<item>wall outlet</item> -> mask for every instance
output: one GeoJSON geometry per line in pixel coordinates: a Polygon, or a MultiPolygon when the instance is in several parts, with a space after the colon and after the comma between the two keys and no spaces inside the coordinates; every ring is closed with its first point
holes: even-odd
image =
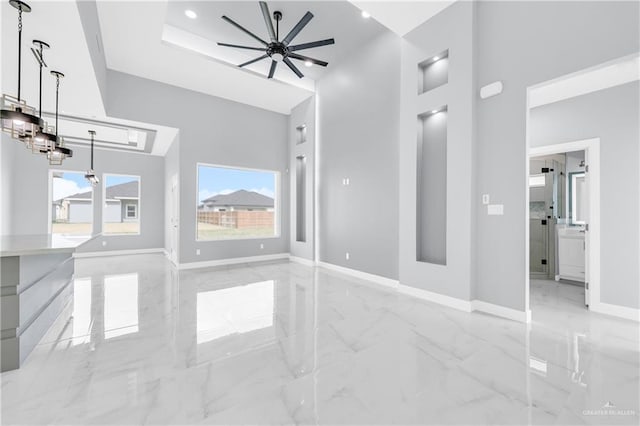
{"type": "Polygon", "coordinates": [[[264,249],[264,245],[262,242],[260,245],[260,249],[264,249]]]}
{"type": "Polygon", "coordinates": [[[482,197],[482,204],[484,205],[488,205],[490,202],[490,198],[489,194],[483,194],[482,197]]]}
{"type": "Polygon", "coordinates": [[[201,253],[200,249],[196,249],[196,254],[198,257],[201,253]]]}
{"type": "Polygon", "coordinates": [[[343,178],[342,181],[343,186],[347,186],[351,183],[350,182],[349,178],[343,178]]]}
{"type": "Polygon", "coordinates": [[[345,259],[348,260],[350,259],[350,254],[351,253],[347,252],[345,254],[345,259]]]}
{"type": "Polygon", "coordinates": [[[103,247],[107,245],[107,241],[102,241],[102,245],[103,247]]]}

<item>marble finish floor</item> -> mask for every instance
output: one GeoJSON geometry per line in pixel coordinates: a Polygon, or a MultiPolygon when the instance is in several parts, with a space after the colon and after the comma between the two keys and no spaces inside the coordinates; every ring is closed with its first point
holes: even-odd
{"type": "Polygon", "coordinates": [[[529,325],[477,313],[468,314],[409,297],[337,273],[287,262],[177,272],[161,255],[141,255],[77,260],[73,302],[19,370],[1,374],[1,424],[471,424],[639,424],[639,324],[591,313],[580,306],[580,288],[565,288],[554,282],[531,281],[533,322],[529,325]]]}

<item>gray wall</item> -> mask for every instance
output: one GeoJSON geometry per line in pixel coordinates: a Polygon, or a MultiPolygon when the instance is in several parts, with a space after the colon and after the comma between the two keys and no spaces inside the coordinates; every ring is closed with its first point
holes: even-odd
{"type": "Polygon", "coordinates": [[[15,151],[19,149],[25,149],[21,144],[13,140],[3,132],[0,137],[0,228],[0,235],[12,235],[12,205],[11,201],[13,196],[13,190],[15,183],[13,171],[13,159],[15,151]]]}
{"type": "Polygon", "coordinates": [[[107,73],[106,60],[104,54],[101,29],[97,10],[96,1],[92,0],[76,0],[76,2],[83,28],[95,75],[98,86],[104,104],[107,94],[107,73]]]}
{"type": "MultiPolygon", "coordinates": [[[[473,255],[473,164],[474,144],[473,121],[473,58],[474,4],[470,2],[457,2],[408,34],[402,43],[402,89],[400,142],[400,280],[402,284],[466,300],[472,299],[473,255]],[[427,205],[431,202],[441,203],[446,190],[446,265],[416,261],[417,235],[417,163],[418,115],[447,105],[446,152],[446,168],[428,176],[438,180],[431,183],[431,194],[436,198],[423,200],[427,205]],[[418,95],[419,64],[449,48],[448,71],[448,83],[423,94],[418,95]],[[446,173],[446,178],[440,177],[446,173]]],[[[445,236],[435,236],[441,240],[445,236]]],[[[427,246],[431,243],[424,241],[427,246]]]]}
{"type": "Polygon", "coordinates": [[[290,236],[290,255],[299,257],[314,261],[314,229],[315,155],[315,133],[316,127],[315,118],[315,95],[292,109],[289,119],[289,159],[291,206],[290,215],[291,219],[290,236]],[[306,199],[304,203],[305,230],[306,242],[296,241],[296,231],[297,227],[296,210],[297,201],[296,186],[296,158],[300,156],[304,156],[306,160],[305,193],[306,199]],[[306,142],[297,145],[297,126],[306,125],[306,142]]]}
{"type": "MultiPolygon", "coordinates": [[[[79,248],[78,252],[86,252],[110,250],[151,249],[163,247],[164,218],[164,181],[157,178],[164,174],[164,158],[134,153],[127,153],[105,150],[95,150],[95,169],[102,183],[94,188],[93,207],[93,233],[101,233],[102,217],[102,193],[103,173],[110,173],[140,176],[142,184],[140,217],[141,223],[141,235],[100,236],[79,248]]],[[[89,167],[89,150],[83,147],[72,147],[74,156],[65,160],[62,166],[50,166],[45,157],[33,154],[22,146],[12,154],[12,173],[14,182],[19,182],[19,191],[15,187],[12,195],[9,199],[2,197],[2,204],[11,204],[11,234],[23,235],[38,234],[47,234],[51,208],[49,202],[49,169],[83,172],[89,167]]],[[[3,137],[2,142],[4,151],[6,145],[17,142],[3,137]]]]}
{"type": "Polygon", "coordinates": [[[640,307],[640,274],[638,270],[640,227],[639,195],[640,177],[638,162],[640,154],[640,107],[640,85],[638,81],[532,109],[530,119],[531,146],[540,146],[598,137],[601,145],[601,298],[601,302],[636,308],[640,307]]]}
{"type": "MultiPolygon", "coordinates": [[[[289,189],[287,172],[288,164],[288,116],[272,112],[188,90],[109,70],[107,76],[109,91],[107,102],[107,115],[122,118],[174,127],[180,129],[179,158],[180,184],[180,262],[184,263],[280,253],[287,253],[289,249],[289,189]],[[222,165],[275,170],[281,172],[281,235],[276,238],[218,241],[196,241],[196,215],[197,197],[196,166],[198,162],[222,165]],[[201,249],[201,256],[196,256],[196,249],[201,249]],[[260,244],[264,244],[264,249],[260,249],[260,244]]],[[[164,180],[160,174],[157,180],[164,185],[164,180]]]]}
{"type": "Polygon", "coordinates": [[[528,272],[525,267],[526,239],[525,224],[527,183],[525,174],[527,158],[526,145],[526,87],[636,52],[640,50],[639,2],[517,2],[479,1],[477,5],[477,82],[479,87],[498,80],[503,82],[504,90],[501,95],[478,102],[476,111],[477,139],[476,143],[477,191],[474,201],[480,207],[481,194],[491,194],[492,202],[504,204],[505,216],[487,216],[485,209],[479,209],[476,216],[477,242],[476,246],[477,266],[476,294],[478,299],[519,310],[525,310],[525,282],[528,272]]]}
{"type": "Polygon", "coordinates": [[[326,262],[394,279],[398,278],[398,132],[400,39],[392,33],[385,33],[353,52],[350,58],[329,69],[317,85],[318,106],[320,187],[319,204],[320,260],[326,262]],[[343,186],[342,178],[350,178],[350,186],[343,186]],[[345,260],[345,252],[350,252],[350,260],[345,260]]]}

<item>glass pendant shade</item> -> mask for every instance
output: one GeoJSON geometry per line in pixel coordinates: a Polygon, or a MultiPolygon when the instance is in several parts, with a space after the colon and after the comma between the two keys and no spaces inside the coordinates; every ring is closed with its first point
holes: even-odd
{"type": "Polygon", "coordinates": [[[64,138],[58,137],[54,148],[47,153],[47,157],[50,165],[61,165],[66,158],[73,156],[73,151],[65,146],[64,138]]]}
{"type": "Polygon", "coordinates": [[[40,129],[44,121],[35,115],[35,109],[27,105],[25,101],[20,101],[16,98],[6,94],[2,96],[2,108],[0,113],[2,125],[2,130],[12,138],[25,143],[29,144],[30,140],[40,129]]]}
{"type": "Polygon", "coordinates": [[[57,141],[55,127],[49,125],[45,122],[43,127],[37,132],[28,145],[29,148],[31,148],[32,152],[46,155],[50,151],[54,149],[57,141]]]}

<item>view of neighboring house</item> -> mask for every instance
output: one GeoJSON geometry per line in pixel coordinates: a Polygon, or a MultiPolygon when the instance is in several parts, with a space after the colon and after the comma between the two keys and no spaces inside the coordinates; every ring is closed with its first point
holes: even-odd
{"type": "MultiPolygon", "coordinates": [[[[131,181],[126,183],[110,186],[106,188],[106,204],[104,222],[111,223],[132,222],[138,220],[139,208],[139,181],[131,181]]],[[[91,222],[93,214],[92,207],[92,190],[75,194],[53,201],[52,209],[55,221],[61,223],[84,223],[91,222]]]]}
{"type": "Polygon", "coordinates": [[[228,194],[219,194],[203,200],[199,207],[199,211],[212,211],[216,212],[231,211],[273,211],[274,207],[274,199],[253,191],[239,190],[228,194]]]}
{"type": "MultiPolygon", "coordinates": [[[[207,229],[207,226],[221,227],[226,229],[247,230],[253,230],[260,235],[274,235],[274,199],[253,191],[239,190],[231,193],[215,195],[204,200],[198,207],[198,230],[199,238],[218,237],[224,235],[228,237],[233,235],[221,234],[213,229],[207,229]]],[[[239,237],[245,234],[238,234],[239,237]]]]}

